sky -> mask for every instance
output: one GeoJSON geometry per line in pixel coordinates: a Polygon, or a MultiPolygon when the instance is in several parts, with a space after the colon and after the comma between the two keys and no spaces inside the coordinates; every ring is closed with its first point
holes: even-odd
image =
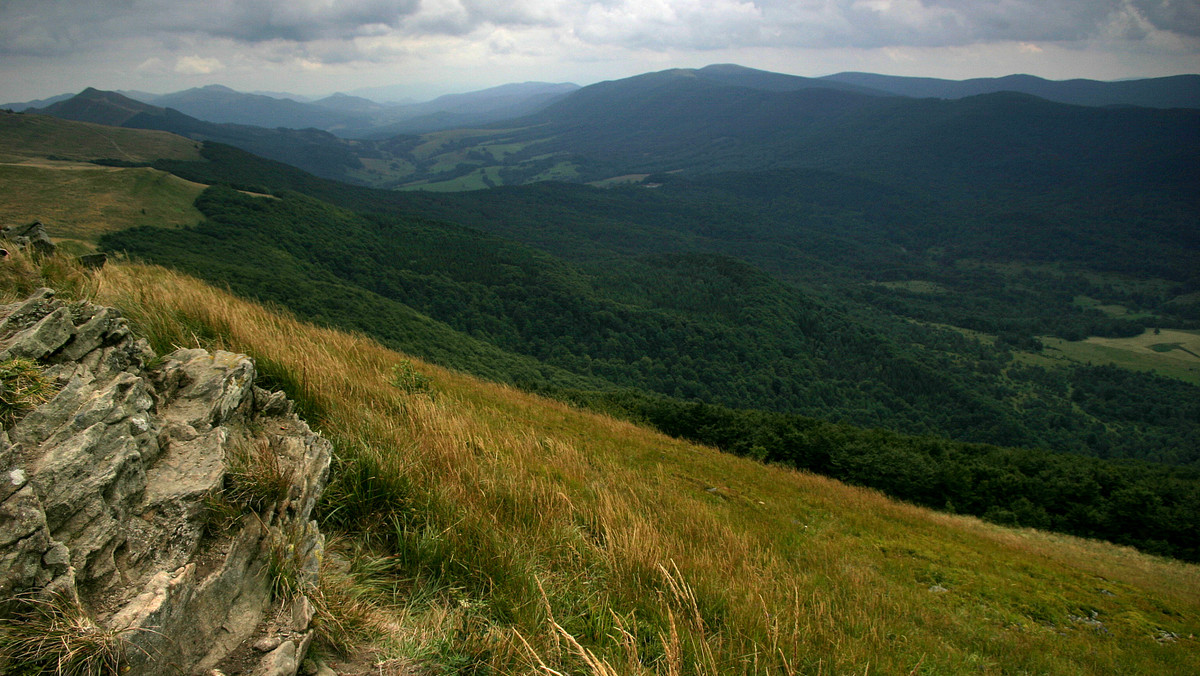
{"type": "Polygon", "coordinates": [[[1053,79],[1085,78],[1109,80],[1200,72],[1200,0],[0,0],[0,102],[21,102],[94,87],[162,93],[218,83],[243,91],[289,92],[310,97],[377,87],[393,87],[393,98],[426,99],[439,95],[525,81],[592,83],[670,68],[729,63],[804,76],[853,71],[959,79],[1027,73],[1053,79]]]}

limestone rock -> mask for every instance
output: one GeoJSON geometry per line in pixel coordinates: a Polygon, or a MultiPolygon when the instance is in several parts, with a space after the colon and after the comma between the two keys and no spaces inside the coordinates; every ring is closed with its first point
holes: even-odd
{"type": "Polygon", "coordinates": [[[287,397],[254,387],[255,367],[246,355],[179,349],[148,368],[154,357],[145,342],[135,338],[118,311],[82,303],[63,303],[43,288],[24,301],[0,307],[0,359],[22,356],[45,364],[43,375],[56,383],[57,395],[0,432],[0,616],[12,611],[9,602],[17,593],[42,590],[77,595],[103,625],[126,630],[133,644],[126,673],[136,676],[171,672],[204,673],[219,668],[226,673],[295,674],[310,641],[311,606],[305,598],[288,608],[285,621],[272,620],[267,562],[272,545],[285,537],[297,538],[301,569],[314,579],[325,542],[310,516],[329,475],[330,445],[294,415],[287,397]],[[246,514],[231,528],[211,529],[205,504],[226,485],[226,457],[234,444],[257,443],[274,453],[293,481],[286,498],[259,514],[246,514]],[[270,622],[282,639],[256,666],[243,673],[223,663],[270,622]]]}

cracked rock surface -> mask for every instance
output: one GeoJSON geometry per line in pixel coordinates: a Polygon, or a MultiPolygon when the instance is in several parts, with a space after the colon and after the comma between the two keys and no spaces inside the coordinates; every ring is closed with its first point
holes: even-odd
{"type": "MultiPolygon", "coordinates": [[[[330,445],[293,414],[285,396],[255,387],[255,363],[244,355],[184,348],[158,359],[115,309],[60,301],[44,288],[19,303],[0,306],[0,361],[18,357],[37,360],[57,394],[0,433],[0,615],[11,612],[16,593],[60,593],[78,597],[100,625],[131,630],[128,674],[205,673],[221,666],[280,611],[271,601],[267,564],[271,545],[286,541],[301,553],[298,566],[313,577],[325,544],[311,513],[329,475],[330,445]],[[292,483],[285,495],[216,529],[206,505],[223,491],[227,481],[229,455],[240,445],[268,449],[292,483]]],[[[289,640],[291,651],[269,653],[244,673],[294,674],[312,637],[306,623],[289,640]]]]}

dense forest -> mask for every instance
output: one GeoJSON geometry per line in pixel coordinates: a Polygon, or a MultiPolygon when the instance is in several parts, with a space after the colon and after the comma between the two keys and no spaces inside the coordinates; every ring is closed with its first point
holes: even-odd
{"type": "Polygon", "coordinates": [[[393,345],[446,364],[535,389],[632,387],[683,399],[801,414],[850,424],[996,444],[1045,447],[1105,457],[1132,457],[1184,464],[1198,462],[1197,387],[1147,374],[1084,366],[1049,369],[1015,362],[1010,343],[983,341],[950,328],[912,321],[790,285],[740,260],[716,254],[655,254],[614,259],[603,267],[574,264],[527,246],[446,222],[346,211],[294,193],[273,200],[215,187],[196,201],[208,220],[185,230],[135,229],[107,237],[105,246],[179,268],[320,320],[365,331],[393,345]],[[1134,408],[1122,407],[1110,394],[1115,390],[1136,395],[1134,408]]]}

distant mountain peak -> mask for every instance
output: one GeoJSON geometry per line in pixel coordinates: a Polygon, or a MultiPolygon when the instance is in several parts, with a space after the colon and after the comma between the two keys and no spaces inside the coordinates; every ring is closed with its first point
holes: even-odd
{"type": "Polygon", "coordinates": [[[897,76],[858,72],[845,72],[820,78],[821,80],[866,86],[898,95],[919,98],[955,99],[1001,91],[1015,91],[1056,102],[1096,107],[1117,105],[1162,108],[1200,108],[1200,74],[1185,75],[1117,81],[1103,81],[1087,79],[1051,80],[1028,74],[1014,74],[1000,77],[954,80],[934,78],[897,76]]]}
{"type": "Polygon", "coordinates": [[[36,111],[66,119],[118,126],[122,125],[131,118],[142,113],[163,114],[163,109],[126,97],[119,93],[88,87],[73,97],[58,102],[36,111]]]}

